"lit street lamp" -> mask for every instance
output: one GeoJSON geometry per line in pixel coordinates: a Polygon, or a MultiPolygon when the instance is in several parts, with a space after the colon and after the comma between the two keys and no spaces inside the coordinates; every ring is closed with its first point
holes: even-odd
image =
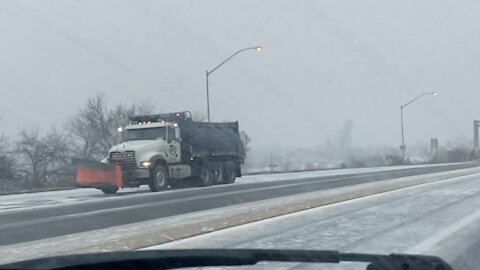
{"type": "Polygon", "coordinates": [[[402,144],[400,147],[400,148],[402,151],[403,162],[405,162],[406,151],[406,147],[404,139],[404,129],[403,112],[403,108],[417,100],[422,97],[428,95],[438,95],[438,92],[427,92],[422,94],[421,94],[405,104],[400,106],[401,118],[401,128],[402,144]]]}
{"type": "Polygon", "coordinates": [[[210,121],[210,110],[209,91],[209,75],[211,74],[221,66],[227,62],[238,54],[245,51],[249,50],[253,50],[260,51],[263,49],[262,46],[257,46],[255,47],[250,47],[242,49],[236,52],[222,62],[210,71],[206,70],[206,86],[207,106],[207,119],[209,123],[210,121]]]}

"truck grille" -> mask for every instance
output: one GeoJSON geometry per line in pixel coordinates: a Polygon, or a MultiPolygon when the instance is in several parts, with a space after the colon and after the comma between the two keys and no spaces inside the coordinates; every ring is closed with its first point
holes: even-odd
{"type": "Polygon", "coordinates": [[[110,163],[112,163],[119,164],[122,168],[126,170],[131,169],[135,169],[136,167],[135,152],[133,151],[126,151],[124,152],[111,152],[110,155],[110,163]]]}

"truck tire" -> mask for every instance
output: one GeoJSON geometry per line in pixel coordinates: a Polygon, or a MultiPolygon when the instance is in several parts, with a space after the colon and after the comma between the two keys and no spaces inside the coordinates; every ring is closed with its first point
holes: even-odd
{"type": "Polygon", "coordinates": [[[200,185],[203,186],[208,186],[212,185],[211,168],[209,164],[203,163],[200,169],[199,177],[200,185]]]}
{"type": "Polygon", "coordinates": [[[223,183],[228,184],[234,183],[235,182],[236,174],[236,167],[234,162],[230,161],[229,161],[224,164],[223,178],[223,183]]]}
{"type": "Polygon", "coordinates": [[[211,183],[214,184],[222,184],[223,182],[224,169],[222,163],[215,163],[211,165],[210,170],[211,183]]]}
{"type": "Polygon", "coordinates": [[[109,194],[113,194],[117,193],[118,189],[118,187],[109,186],[108,187],[104,187],[100,188],[100,189],[103,193],[107,195],[109,194]]]}
{"type": "Polygon", "coordinates": [[[149,187],[152,192],[156,192],[167,189],[168,184],[168,175],[167,171],[165,167],[161,165],[158,165],[154,168],[149,185],[149,187]]]}

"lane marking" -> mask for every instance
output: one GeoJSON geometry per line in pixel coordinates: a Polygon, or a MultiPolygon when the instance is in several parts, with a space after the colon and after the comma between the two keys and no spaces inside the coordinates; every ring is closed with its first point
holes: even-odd
{"type": "Polygon", "coordinates": [[[177,240],[164,234],[159,234],[162,236],[172,241],[176,241],[177,240]]]}
{"type": "MultiPolygon", "coordinates": [[[[100,202],[102,200],[122,200],[127,198],[127,197],[106,197],[101,195],[94,190],[86,189],[75,189],[77,190],[57,191],[50,191],[31,193],[15,194],[0,196],[0,204],[2,204],[4,199],[8,199],[8,203],[12,203],[12,198],[23,199],[22,203],[11,208],[5,209],[0,209],[0,214],[6,214],[19,212],[23,212],[27,210],[38,209],[45,209],[59,207],[63,207],[65,203],[70,206],[91,204],[100,202]],[[28,199],[33,196],[48,197],[51,203],[44,205],[35,205],[28,199]],[[51,200],[51,195],[59,196],[51,200]]],[[[246,175],[238,180],[235,184],[242,185],[248,185],[258,183],[289,181],[295,178],[303,179],[307,179],[358,174],[368,174],[388,172],[404,170],[404,171],[443,167],[464,165],[470,163],[451,163],[449,164],[439,164],[419,165],[401,166],[383,167],[361,168],[342,169],[318,171],[294,172],[289,172],[273,174],[246,175]],[[253,178],[261,178],[253,182],[253,178]]],[[[144,193],[148,190],[142,186],[141,188],[125,192],[121,192],[120,194],[128,195],[129,198],[138,198],[156,194],[144,193]]],[[[185,190],[170,190],[168,192],[181,192],[185,190]]]]}
{"type": "MultiPolygon", "coordinates": [[[[171,199],[155,203],[145,203],[114,208],[89,211],[79,213],[62,215],[60,216],[51,216],[43,218],[39,218],[32,220],[28,220],[0,225],[0,230],[18,227],[21,226],[36,225],[50,223],[53,221],[59,221],[71,218],[87,217],[99,214],[103,214],[119,212],[126,210],[131,210],[139,208],[165,205],[167,204],[192,201],[202,199],[214,198],[219,196],[236,195],[249,193],[253,191],[257,192],[260,191],[265,191],[312,184],[337,182],[343,180],[353,180],[359,178],[364,178],[370,175],[363,175],[343,177],[327,180],[329,179],[324,179],[316,181],[312,180],[307,182],[284,184],[282,185],[268,186],[261,188],[254,188],[254,187],[237,191],[230,191],[217,194],[209,194],[178,199],[171,199]]],[[[401,176],[397,178],[393,178],[375,181],[371,181],[338,187],[329,188],[318,190],[316,191],[322,191],[345,187],[378,182],[392,180],[402,178],[401,176]]],[[[282,197],[266,198],[260,200],[277,199],[282,197]]],[[[429,174],[420,174],[422,175],[410,176],[406,177],[414,177],[427,175],[429,174]]],[[[378,174],[374,172],[373,176],[383,175],[383,173],[378,174]]],[[[242,203],[256,202],[254,201],[247,201],[242,203]]],[[[298,195],[303,193],[290,194],[293,195],[298,195]]],[[[214,209],[216,208],[211,208],[206,210],[214,209]]]]}
{"type": "MultiPolygon", "coordinates": [[[[411,192],[417,189],[421,189],[420,192],[433,192],[437,187],[441,189],[450,186],[459,184],[459,180],[469,183],[474,181],[478,181],[478,174],[453,177],[449,179],[425,183],[365,196],[322,206],[302,210],[286,214],[265,219],[246,223],[214,231],[185,238],[172,242],[163,243],[143,248],[137,250],[141,250],[171,248],[176,248],[180,245],[180,248],[195,246],[212,238],[216,241],[215,237],[223,238],[234,237],[239,234],[246,233],[247,231],[254,230],[259,227],[272,226],[279,222],[290,219],[299,219],[306,215],[317,215],[318,211],[322,211],[327,208],[333,208],[357,204],[362,202],[384,198],[407,192],[411,192]],[[427,187],[431,189],[426,190],[427,187]]],[[[468,219],[463,217],[464,222],[470,224],[470,219],[476,220],[472,217],[468,219]]],[[[338,219],[336,216],[320,222],[338,219]]],[[[476,218],[480,217],[480,211],[475,214],[476,218]]],[[[447,236],[454,231],[447,230],[447,236]]],[[[369,207],[375,207],[379,205],[374,204],[369,207]]],[[[346,213],[351,215],[351,210],[346,213]]],[[[412,196],[419,196],[416,193],[412,196]]]]}
{"type": "Polygon", "coordinates": [[[407,253],[418,254],[425,253],[432,249],[433,247],[452,235],[469,225],[480,219],[480,209],[471,214],[464,217],[458,220],[452,224],[442,229],[430,237],[424,240],[418,244],[408,250],[407,253]]]}

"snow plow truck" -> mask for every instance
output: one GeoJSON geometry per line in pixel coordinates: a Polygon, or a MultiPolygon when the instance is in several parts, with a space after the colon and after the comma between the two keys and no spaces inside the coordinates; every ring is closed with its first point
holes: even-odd
{"type": "Polygon", "coordinates": [[[109,151],[107,158],[99,162],[77,159],[73,161],[76,168],[76,185],[80,187],[101,189],[105,194],[112,194],[125,187],[138,187],[142,185],[148,185],[151,191],[155,192],[163,190],[177,183],[188,183],[203,186],[233,183],[237,177],[241,177],[241,167],[245,159],[245,148],[240,136],[238,122],[226,122],[218,123],[193,121],[190,112],[178,112],[174,113],[136,116],[129,117],[129,124],[124,128],[118,128],[122,133],[122,142],[112,147],[109,151]]]}

